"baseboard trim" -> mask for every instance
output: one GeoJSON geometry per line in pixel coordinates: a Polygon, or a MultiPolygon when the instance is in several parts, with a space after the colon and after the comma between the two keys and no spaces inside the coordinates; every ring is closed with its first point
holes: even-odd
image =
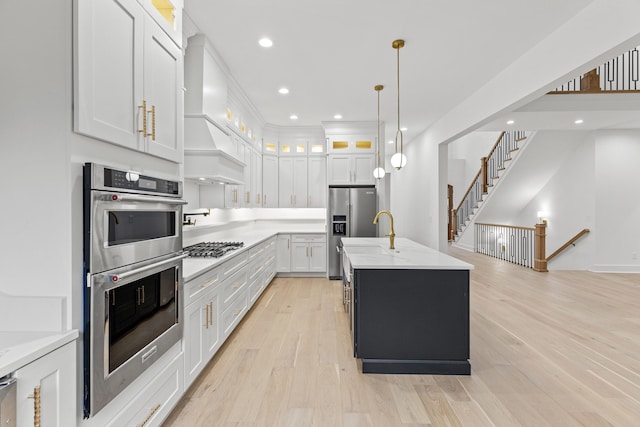
{"type": "Polygon", "coordinates": [[[640,273],[640,265],[621,265],[599,264],[594,264],[590,270],[590,271],[600,273],[640,273]]]}

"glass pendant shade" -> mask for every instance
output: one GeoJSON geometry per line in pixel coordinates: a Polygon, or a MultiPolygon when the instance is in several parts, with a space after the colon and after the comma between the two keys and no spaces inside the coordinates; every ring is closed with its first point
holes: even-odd
{"type": "Polygon", "coordinates": [[[406,155],[402,154],[398,152],[399,153],[396,153],[392,156],[390,161],[392,166],[398,169],[402,168],[402,167],[406,166],[407,160],[407,159],[406,155]]]}
{"type": "Polygon", "coordinates": [[[373,175],[376,179],[380,179],[384,177],[386,173],[384,169],[385,168],[380,167],[378,167],[373,170],[373,175]]]}

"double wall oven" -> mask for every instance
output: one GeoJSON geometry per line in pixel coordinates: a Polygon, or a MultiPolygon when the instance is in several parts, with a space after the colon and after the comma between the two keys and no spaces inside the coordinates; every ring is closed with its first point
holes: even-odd
{"type": "Polygon", "coordinates": [[[84,167],[84,264],[85,272],[84,305],[84,413],[87,418],[101,409],[182,337],[182,315],[179,304],[182,287],[182,260],[187,255],[182,252],[182,207],[186,203],[182,198],[182,185],[180,181],[144,175],[137,172],[120,170],[88,162],[84,167]]]}

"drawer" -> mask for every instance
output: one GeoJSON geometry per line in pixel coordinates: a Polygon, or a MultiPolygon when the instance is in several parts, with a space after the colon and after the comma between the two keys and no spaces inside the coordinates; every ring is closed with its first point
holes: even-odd
{"type": "Polygon", "coordinates": [[[221,278],[223,281],[232,275],[238,270],[242,268],[247,262],[248,258],[248,254],[245,252],[234,257],[225,262],[218,267],[221,269],[221,278]]]}
{"type": "Polygon", "coordinates": [[[275,252],[276,247],[277,237],[276,236],[269,238],[264,244],[263,242],[265,252],[267,252],[270,250],[274,250],[275,252]]]}
{"type": "Polygon", "coordinates": [[[249,256],[248,254],[249,262],[251,262],[255,259],[260,257],[263,252],[265,247],[263,243],[262,243],[252,247],[249,251],[249,256]]]}
{"type": "Polygon", "coordinates": [[[248,309],[248,301],[246,292],[243,292],[237,295],[235,299],[232,299],[227,308],[224,310],[222,319],[224,331],[224,336],[227,337],[242,318],[248,309]]]}
{"type": "Polygon", "coordinates": [[[264,276],[259,274],[254,281],[250,283],[249,288],[249,302],[251,306],[262,293],[265,288],[264,276]]]}
{"type": "Polygon", "coordinates": [[[245,268],[235,272],[232,276],[231,276],[224,280],[223,284],[222,284],[223,306],[226,307],[229,301],[234,298],[234,296],[246,289],[247,279],[247,272],[245,268]]]}
{"type": "Polygon", "coordinates": [[[168,416],[172,409],[182,396],[183,388],[183,374],[184,370],[183,361],[183,353],[180,353],[164,370],[151,381],[148,384],[138,395],[131,400],[129,404],[112,419],[108,425],[109,427],[130,426],[160,426],[163,420],[168,416]]]}
{"type": "Polygon", "coordinates": [[[220,274],[221,268],[217,267],[189,281],[184,284],[184,302],[183,306],[185,307],[194,301],[210,288],[211,288],[221,283],[222,279],[220,274]]]}
{"type": "Polygon", "coordinates": [[[322,242],[326,242],[326,234],[292,234],[292,242],[296,243],[305,243],[322,242]]]}
{"type": "Polygon", "coordinates": [[[273,261],[268,263],[265,265],[263,275],[264,273],[263,280],[266,288],[271,281],[275,276],[277,271],[276,270],[276,265],[275,258],[273,261]]]}
{"type": "Polygon", "coordinates": [[[265,263],[264,257],[260,253],[260,257],[254,260],[248,264],[247,269],[247,279],[249,283],[252,283],[257,275],[259,275],[262,270],[265,263]]]}

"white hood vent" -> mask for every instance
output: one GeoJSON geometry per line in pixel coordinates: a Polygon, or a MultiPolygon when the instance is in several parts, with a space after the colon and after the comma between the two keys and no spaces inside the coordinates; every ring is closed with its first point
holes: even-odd
{"type": "Polygon", "coordinates": [[[245,163],[237,157],[237,147],[230,137],[230,130],[225,127],[227,96],[227,85],[225,75],[217,64],[204,35],[197,35],[189,38],[185,61],[185,84],[184,155],[184,179],[197,180],[202,183],[222,182],[232,184],[243,184],[245,163]]]}

